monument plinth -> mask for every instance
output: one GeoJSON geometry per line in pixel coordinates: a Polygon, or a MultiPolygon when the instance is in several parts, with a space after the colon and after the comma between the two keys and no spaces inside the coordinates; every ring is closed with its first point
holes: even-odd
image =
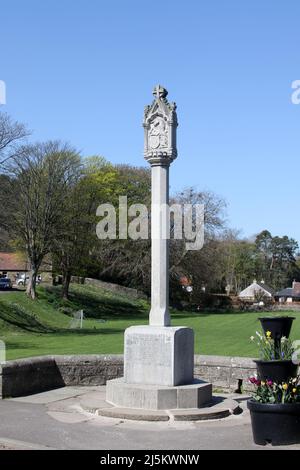
{"type": "Polygon", "coordinates": [[[136,326],[127,329],[125,333],[124,370],[124,379],[126,383],[139,384],[156,385],[175,386],[188,384],[193,381],[194,357],[194,334],[192,329],[183,327],[164,327],[142,326],[136,326]]]}
{"type": "Polygon", "coordinates": [[[166,89],[158,85],[153,91],[154,99],[151,105],[145,107],[143,126],[144,130],[144,156],[151,166],[151,189],[152,193],[151,212],[151,307],[148,326],[137,326],[128,328],[125,332],[124,345],[124,378],[113,380],[107,383],[107,401],[118,406],[151,409],[196,408],[211,400],[212,385],[201,381],[194,380],[194,333],[192,329],[184,327],[171,327],[169,308],[169,213],[167,209],[169,204],[169,166],[177,156],[176,131],[178,125],[177,121],[176,104],[168,102],[166,89]]]}

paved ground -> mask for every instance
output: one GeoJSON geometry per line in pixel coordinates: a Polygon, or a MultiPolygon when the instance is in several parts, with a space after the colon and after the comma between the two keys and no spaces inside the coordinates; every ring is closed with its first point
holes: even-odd
{"type": "MultiPolygon", "coordinates": [[[[249,415],[246,409],[243,414],[216,421],[187,423],[175,422],[147,423],[100,417],[95,416],[83,411],[80,407],[80,399],[87,393],[97,390],[102,394],[104,387],[67,387],[26,397],[0,401],[0,448],[14,448],[19,449],[30,448],[43,449],[47,448],[56,449],[102,449],[106,450],[119,449],[156,449],[266,449],[253,444],[249,415]]],[[[299,445],[279,448],[283,449],[300,449],[299,445]]],[[[276,449],[268,445],[267,449],[276,449]]],[[[246,407],[243,401],[242,408],[246,407]]]]}
{"type": "Polygon", "coordinates": [[[18,287],[14,287],[10,289],[0,289],[0,295],[3,294],[14,292],[24,292],[24,289],[16,288],[18,287]]]}

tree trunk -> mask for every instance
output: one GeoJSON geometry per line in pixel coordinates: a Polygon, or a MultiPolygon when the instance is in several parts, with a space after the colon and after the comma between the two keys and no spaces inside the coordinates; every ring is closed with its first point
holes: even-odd
{"type": "Polygon", "coordinates": [[[40,267],[36,265],[32,265],[31,267],[31,271],[29,275],[29,278],[28,283],[26,288],[26,292],[27,296],[31,298],[33,300],[35,300],[36,296],[36,283],[38,272],[38,268],[40,267]]]}
{"type": "Polygon", "coordinates": [[[71,274],[68,272],[63,274],[62,287],[62,298],[66,300],[68,300],[69,296],[69,287],[71,279],[71,274]]]}

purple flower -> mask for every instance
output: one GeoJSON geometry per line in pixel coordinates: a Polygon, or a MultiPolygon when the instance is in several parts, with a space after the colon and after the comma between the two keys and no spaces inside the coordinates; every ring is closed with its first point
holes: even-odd
{"type": "Polygon", "coordinates": [[[250,383],[258,386],[261,385],[261,381],[259,380],[255,377],[250,377],[249,380],[250,383]]]}
{"type": "Polygon", "coordinates": [[[267,384],[268,386],[272,386],[273,385],[273,381],[271,380],[267,380],[267,384]]]}

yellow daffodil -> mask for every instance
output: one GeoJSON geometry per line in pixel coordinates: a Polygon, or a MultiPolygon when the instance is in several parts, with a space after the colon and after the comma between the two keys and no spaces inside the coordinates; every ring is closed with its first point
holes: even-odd
{"type": "Polygon", "coordinates": [[[283,390],[287,390],[288,388],[288,383],[287,385],[286,383],[282,385],[283,390]]]}
{"type": "Polygon", "coordinates": [[[266,336],[269,340],[271,337],[271,331],[267,331],[266,334],[266,336]]]}
{"type": "Polygon", "coordinates": [[[297,391],[296,387],[295,389],[294,387],[292,391],[294,392],[292,393],[294,393],[298,392],[297,391]]]}
{"type": "Polygon", "coordinates": [[[264,386],[265,384],[264,380],[263,382],[262,380],[261,385],[264,386]]]}

